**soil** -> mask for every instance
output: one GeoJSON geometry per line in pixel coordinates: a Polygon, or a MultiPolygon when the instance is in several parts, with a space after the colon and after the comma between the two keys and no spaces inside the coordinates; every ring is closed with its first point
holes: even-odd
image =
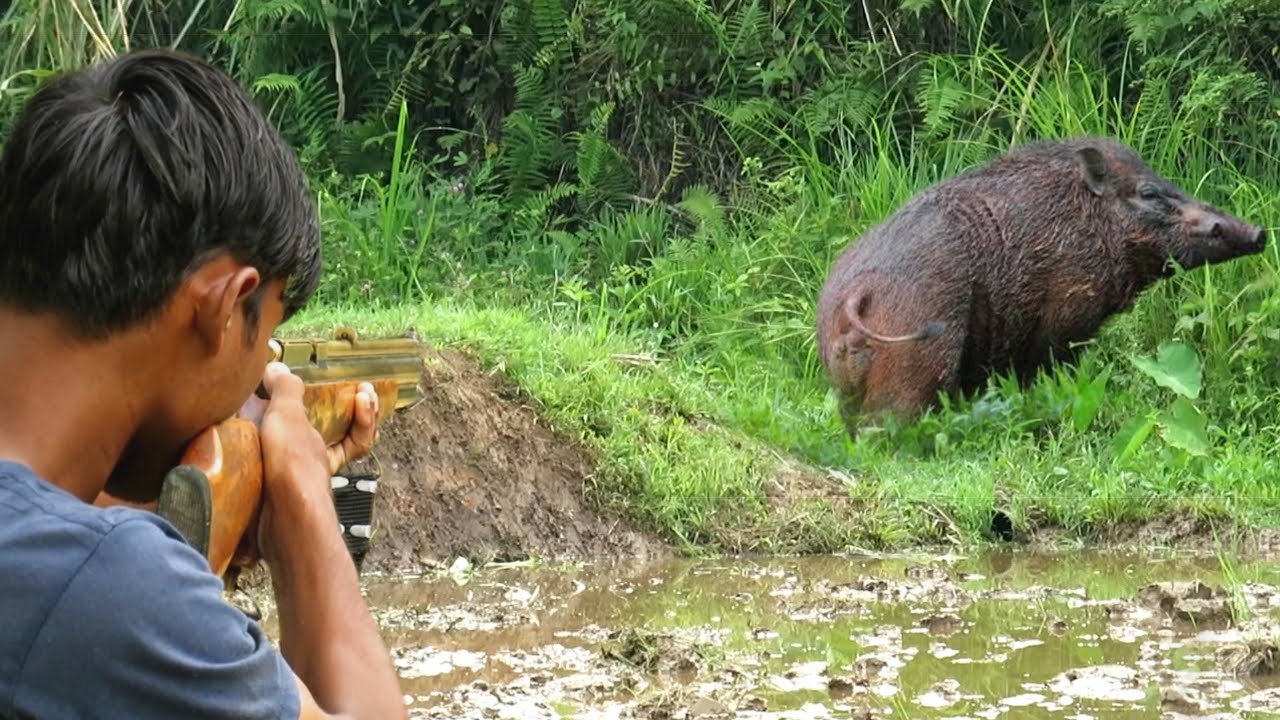
{"type": "Polygon", "coordinates": [[[1088,546],[1099,549],[1144,548],[1175,548],[1183,552],[1212,556],[1225,549],[1235,554],[1255,558],[1280,557],[1280,528],[1266,527],[1259,528],[1243,527],[1228,518],[1210,519],[1185,510],[1142,521],[1126,521],[1110,524],[1084,536],[1059,526],[1034,522],[1024,537],[1019,538],[1028,548],[1049,549],[1085,542],[1088,546]]]}
{"type": "Polygon", "coordinates": [[[520,560],[536,557],[547,560],[662,557],[671,553],[656,536],[642,531],[627,521],[595,509],[582,492],[595,464],[587,449],[546,425],[527,397],[502,377],[484,372],[470,358],[453,350],[428,350],[422,385],[424,397],[420,403],[397,412],[382,425],[373,457],[381,471],[373,509],[375,531],[362,565],[362,573],[400,574],[424,572],[463,557],[477,563],[520,560]]]}

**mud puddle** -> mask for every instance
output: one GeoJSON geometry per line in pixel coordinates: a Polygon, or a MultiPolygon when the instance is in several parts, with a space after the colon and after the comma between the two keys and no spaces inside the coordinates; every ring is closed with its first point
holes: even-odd
{"type": "Polygon", "coordinates": [[[419,578],[365,578],[368,594],[398,667],[412,718],[956,718],[1066,718],[1084,720],[1280,717],[1280,595],[1280,565],[1242,565],[1225,571],[1215,559],[1076,553],[1057,555],[1014,553],[974,557],[804,558],[716,561],[675,560],[566,568],[505,567],[419,578]]]}

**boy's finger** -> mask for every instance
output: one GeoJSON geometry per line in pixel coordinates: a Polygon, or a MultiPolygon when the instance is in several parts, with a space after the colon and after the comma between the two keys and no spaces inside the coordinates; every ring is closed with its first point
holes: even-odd
{"type": "Polygon", "coordinates": [[[267,365],[262,384],[266,392],[273,402],[278,400],[293,401],[302,401],[304,385],[301,379],[294,375],[286,364],[274,361],[267,365]]]}

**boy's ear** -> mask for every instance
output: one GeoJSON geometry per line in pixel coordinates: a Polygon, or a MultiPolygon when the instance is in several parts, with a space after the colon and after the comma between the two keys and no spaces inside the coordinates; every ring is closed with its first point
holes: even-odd
{"type": "Polygon", "coordinates": [[[257,269],[237,264],[230,264],[214,261],[197,271],[191,279],[196,296],[194,324],[197,332],[211,354],[216,354],[222,350],[228,334],[237,326],[237,318],[243,323],[244,315],[241,305],[261,284],[261,277],[257,269]]]}

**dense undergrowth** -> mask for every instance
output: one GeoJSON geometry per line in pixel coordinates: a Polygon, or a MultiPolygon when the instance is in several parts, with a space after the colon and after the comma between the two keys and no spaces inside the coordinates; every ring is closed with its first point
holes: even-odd
{"type": "Polygon", "coordinates": [[[1023,391],[1004,379],[907,427],[846,439],[817,360],[812,327],[817,292],[836,253],[920,189],[1023,141],[1087,133],[1120,137],[1186,190],[1270,229],[1280,220],[1280,108],[1274,35],[1280,24],[1280,1],[1196,0],[1014,3],[965,0],[774,4],[757,0],[521,0],[465,3],[334,0],[14,1],[0,27],[0,122],[7,122],[44,72],[80,65],[116,48],[174,44],[223,65],[253,90],[300,152],[319,199],[325,230],[327,271],[314,305],[289,332],[309,332],[341,321],[388,333],[413,325],[429,342],[462,344],[521,383],[555,422],[601,451],[601,471],[589,491],[675,538],[719,548],[828,549],[984,538],[994,507],[1006,511],[1019,529],[1060,525],[1071,537],[1181,511],[1258,527],[1280,519],[1280,366],[1280,251],[1180,275],[1147,292],[1133,310],[1108,324],[1075,366],[1060,368],[1023,391]],[[838,470],[860,511],[847,517],[820,501],[771,517],[765,491],[783,457],[838,470]]]}

